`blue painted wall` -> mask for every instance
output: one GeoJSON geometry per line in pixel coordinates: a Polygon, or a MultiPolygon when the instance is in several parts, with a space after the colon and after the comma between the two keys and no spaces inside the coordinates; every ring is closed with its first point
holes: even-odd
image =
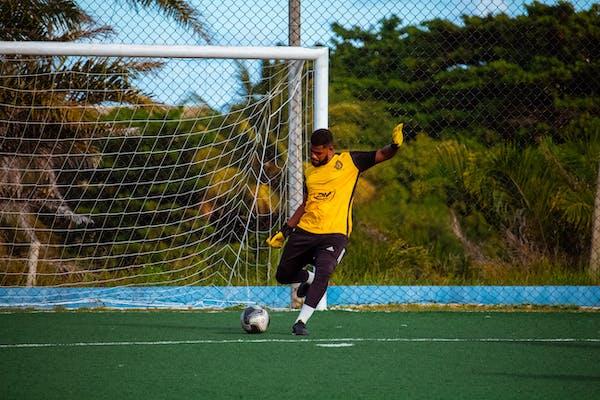
{"type": "MultiPolygon", "coordinates": [[[[218,308],[250,303],[256,303],[273,308],[287,308],[290,303],[290,289],[284,286],[220,287],[199,287],[152,287],[134,288],[130,287],[100,288],[0,288],[0,307],[28,307],[41,308],[52,307],[79,308],[86,307],[141,308],[155,307],[166,308],[218,308]]],[[[380,304],[426,304],[430,303],[447,304],[511,305],[569,305],[591,307],[600,307],[600,287],[596,286],[331,286],[327,293],[329,306],[380,304]]]]}

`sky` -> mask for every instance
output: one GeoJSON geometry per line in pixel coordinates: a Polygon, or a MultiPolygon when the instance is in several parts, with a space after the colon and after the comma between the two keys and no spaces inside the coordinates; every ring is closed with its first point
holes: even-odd
{"type": "MultiPolygon", "coordinates": [[[[374,27],[383,18],[394,14],[401,18],[404,24],[415,24],[435,18],[443,18],[459,23],[461,15],[483,15],[502,12],[512,15],[522,14],[524,10],[523,2],[518,0],[440,0],[436,2],[425,2],[420,0],[301,0],[301,33],[303,46],[330,45],[332,36],[331,24],[337,22],[346,27],[358,26],[364,29],[374,27]]],[[[190,0],[191,4],[199,10],[212,36],[214,45],[259,46],[270,46],[287,43],[288,27],[288,0],[190,0]]],[[[174,104],[180,103],[192,93],[198,94],[214,107],[223,108],[234,99],[239,90],[236,67],[233,63],[222,61],[202,62],[177,61],[168,63],[159,75],[140,79],[139,86],[155,95],[156,99],[162,102],[174,104]]],[[[169,19],[154,10],[131,7],[131,2],[123,0],[77,0],[98,22],[113,26],[118,34],[104,41],[122,43],[174,45],[178,44],[192,45],[204,43],[169,19]]],[[[578,0],[578,4],[588,8],[593,1],[587,0],[578,0]]]]}

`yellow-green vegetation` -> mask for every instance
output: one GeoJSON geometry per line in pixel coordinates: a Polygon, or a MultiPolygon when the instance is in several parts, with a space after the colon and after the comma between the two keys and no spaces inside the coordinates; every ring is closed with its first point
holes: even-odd
{"type": "Polygon", "coordinates": [[[331,127],[341,148],[369,149],[387,144],[394,124],[405,121],[408,139],[395,158],[368,171],[358,189],[365,186],[369,202],[356,201],[355,228],[346,258],[334,277],[335,283],[451,284],[596,284],[600,278],[586,273],[590,249],[596,178],[600,159],[600,89],[597,77],[600,72],[598,53],[600,10],[597,4],[578,12],[566,1],[551,6],[535,2],[526,6],[526,15],[516,16],[463,17],[462,25],[443,20],[426,21],[417,26],[405,26],[394,16],[367,30],[357,27],[347,28],[334,24],[332,59],[331,127]],[[560,47],[553,38],[561,31],[560,47]]]}
{"type": "MultiPolygon", "coordinates": [[[[358,182],[354,213],[355,226],[346,257],[333,278],[333,284],[558,284],[587,285],[600,283],[600,277],[587,274],[600,150],[600,29],[600,5],[578,11],[566,1],[551,6],[535,2],[526,6],[525,15],[464,16],[461,25],[440,18],[409,27],[393,15],[368,30],[334,24],[331,54],[330,122],[338,150],[372,150],[388,144],[393,126],[405,122],[406,140],[396,157],[366,172],[358,182]]],[[[236,242],[250,222],[265,231],[285,214],[284,199],[272,189],[285,180],[286,126],[270,110],[285,109],[283,98],[274,97],[260,110],[237,103],[224,112],[201,106],[128,107],[128,103],[152,105],[152,99],[123,78],[159,70],[160,64],[116,62],[107,66],[99,79],[79,86],[128,95],[123,98],[59,99],[44,94],[34,98],[24,89],[20,98],[4,98],[4,104],[55,104],[58,111],[49,122],[96,120],[101,112],[100,124],[60,125],[61,150],[68,167],[60,183],[84,182],[64,195],[78,204],[78,213],[93,215],[96,229],[81,230],[56,224],[61,233],[46,229],[56,221],[31,216],[30,229],[40,229],[41,257],[57,261],[39,264],[38,285],[92,281],[109,285],[168,282],[172,284],[274,284],[273,270],[231,270],[241,249],[236,242]],[[232,215],[228,193],[233,192],[261,217],[232,215]],[[125,105],[77,112],[67,106],[84,100],[93,105],[108,101],[125,105]],[[76,258],[102,260],[100,265],[77,265],[76,258]],[[60,246],[68,243],[83,243],[74,255],[60,246]],[[260,161],[248,150],[260,144],[265,160],[260,161]],[[257,136],[261,126],[282,126],[277,135],[270,130],[257,136]],[[44,271],[66,272],[45,278],[44,271]],[[98,140],[97,129],[108,131],[98,140]]],[[[6,273],[26,270],[28,241],[14,216],[20,214],[5,203],[0,235],[14,246],[0,245],[0,256],[15,258],[5,269],[6,273]]],[[[253,85],[249,72],[240,66],[241,87],[251,106],[262,101],[270,88],[284,83],[283,62],[271,61],[263,64],[261,81],[253,85]]],[[[21,66],[30,75],[60,70],[64,65],[58,60],[23,61],[21,66]]],[[[278,252],[245,257],[242,265],[277,265],[278,252]]],[[[266,235],[249,238],[251,249],[263,245],[266,235]]],[[[28,139],[40,139],[49,133],[27,129],[28,139]]],[[[80,14],[72,29],[82,30],[85,19],[80,14]]],[[[16,129],[4,135],[17,139],[22,131],[16,129]]],[[[15,284],[7,273],[0,284],[15,284]]],[[[43,118],[35,113],[23,120],[43,118]]],[[[72,82],[51,83],[71,87],[72,82]]]]}

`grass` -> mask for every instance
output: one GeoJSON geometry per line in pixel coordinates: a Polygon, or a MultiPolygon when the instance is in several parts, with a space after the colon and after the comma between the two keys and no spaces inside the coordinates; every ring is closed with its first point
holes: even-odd
{"type": "Polygon", "coordinates": [[[447,399],[452,398],[501,400],[531,398],[558,399],[571,398],[586,399],[600,397],[600,374],[597,367],[600,362],[600,313],[578,312],[442,312],[433,310],[426,312],[363,312],[329,311],[316,313],[309,323],[311,337],[293,337],[289,332],[296,313],[271,312],[271,326],[265,335],[246,335],[239,326],[239,310],[217,312],[120,312],[0,313],[0,396],[3,400],[43,398],[48,400],[138,398],[147,400],[181,398],[239,399],[252,396],[264,399],[296,399],[299,393],[312,399],[447,399]]]}

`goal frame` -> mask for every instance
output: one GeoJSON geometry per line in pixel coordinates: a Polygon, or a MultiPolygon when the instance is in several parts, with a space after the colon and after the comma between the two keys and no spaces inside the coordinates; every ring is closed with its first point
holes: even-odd
{"type": "MultiPolygon", "coordinates": [[[[121,57],[199,59],[245,59],[249,60],[272,59],[290,61],[313,61],[313,94],[312,99],[313,121],[313,129],[328,128],[328,92],[329,70],[329,51],[327,47],[266,46],[214,46],[192,45],[165,45],[61,42],[37,41],[24,42],[12,41],[0,41],[0,55],[47,56],[121,57]]],[[[301,67],[291,64],[294,71],[290,77],[290,96],[293,106],[289,109],[290,128],[288,142],[288,216],[289,218],[303,199],[302,186],[303,175],[302,160],[302,149],[303,135],[301,123],[302,114],[301,98],[296,88],[300,78],[301,67]]],[[[327,306],[325,296],[319,306],[321,310],[327,306]]],[[[292,290],[292,302],[294,299],[294,290],[292,290]]]]}

